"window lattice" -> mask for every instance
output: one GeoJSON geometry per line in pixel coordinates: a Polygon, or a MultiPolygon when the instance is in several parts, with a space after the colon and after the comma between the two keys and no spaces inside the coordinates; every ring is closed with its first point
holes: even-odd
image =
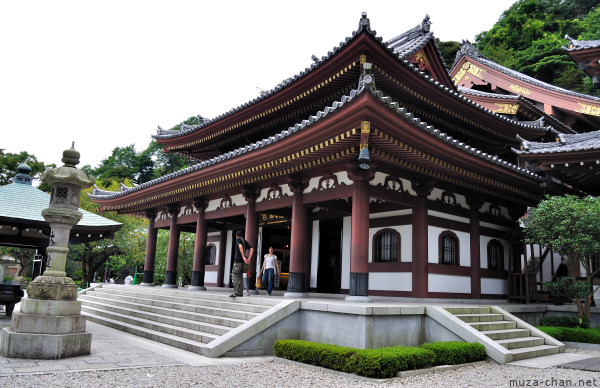
{"type": "Polygon", "coordinates": [[[456,238],[450,234],[445,234],[441,240],[441,252],[442,250],[441,263],[443,264],[454,265],[458,265],[457,257],[457,253],[458,243],[456,238]]]}
{"type": "Polygon", "coordinates": [[[68,188],[66,187],[57,187],[55,193],[57,198],[67,198],[68,192],[68,188]]]}
{"type": "Polygon", "coordinates": [[[397,233],[391,232],[384,232],[376,236],[374,243],[375,245],[375,249],[374,262],[398,262],[398,249],[399,239],[397,233]]]}

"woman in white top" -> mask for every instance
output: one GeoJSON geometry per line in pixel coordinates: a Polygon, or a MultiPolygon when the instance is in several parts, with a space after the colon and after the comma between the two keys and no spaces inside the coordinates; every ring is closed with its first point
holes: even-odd
{"type": "Polygon", "coordinates": [[[280,272],[278,265],[277,256],[273,254],[273,247],[269,247],[269,253],[264,256],[263,264],[261,269],[262,279],[263,285],[266,286],[268,296],[271,295],[275,269],[279,274],[280,272]]]}

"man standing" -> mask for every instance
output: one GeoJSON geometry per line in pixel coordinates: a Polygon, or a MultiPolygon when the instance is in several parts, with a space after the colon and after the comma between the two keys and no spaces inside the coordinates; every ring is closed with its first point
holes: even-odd
{"type": "Polygon", "coordinates": [[[236,245],[233,269],[232,270],[232,278],[234,289],[234,293],[229,297],[243,296],[242,283],[242,275],[244,271],[244,264],[250,264],[250,259],[255,249],[244,239],[242,231],[236,231],[236,245]],[[246,257],[246,251],[249,249],[248,255],[246,257]]]}

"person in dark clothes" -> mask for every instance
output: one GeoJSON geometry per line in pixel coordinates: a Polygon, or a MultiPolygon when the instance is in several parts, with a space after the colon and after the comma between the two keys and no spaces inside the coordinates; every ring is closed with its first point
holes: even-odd
{"type": "Polygon", "coordinates": [[[232,270],[232,278],[234,289],[234,293],[229,297],[243,296],[242,281],[242,275],[244,271],[244,264],[249,264],[251,256],[254,252],[254,249],[244,238],[242,231],[236,231],[236,245],[233,269],[232,270]],[[246,255],[246,251],[249,250],[247,257],[246,255]]]}

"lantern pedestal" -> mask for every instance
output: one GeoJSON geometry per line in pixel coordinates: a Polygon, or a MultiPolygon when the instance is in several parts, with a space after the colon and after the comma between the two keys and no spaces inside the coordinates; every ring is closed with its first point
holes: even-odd
{"type": "Polygon", "coordinates": [[[81,314],[81,302],[77,301],[78,287],[71,278],[66,276],[65,267],[67,257],[70,231],[80,220],[83,215],[78,209],[81,188],[91,187],[96,180],[75,167],[79,162],[79,153],[73,148],[63,151],[64,166],[47,170],[42,176],[42,181],[53,185],[49,208],[42,211],[42,215],[51,228],[50,241],[47,251],[48,267],[44,274],[35,278],[27,289],[28,298],[22,299],[20,311],[13,314],[11,328],[3,328],[0,332],[0,351],[6,357],[37,359],[58,359],[90,354],[92,334],[85,332],[86,317],[81,314]]]}

